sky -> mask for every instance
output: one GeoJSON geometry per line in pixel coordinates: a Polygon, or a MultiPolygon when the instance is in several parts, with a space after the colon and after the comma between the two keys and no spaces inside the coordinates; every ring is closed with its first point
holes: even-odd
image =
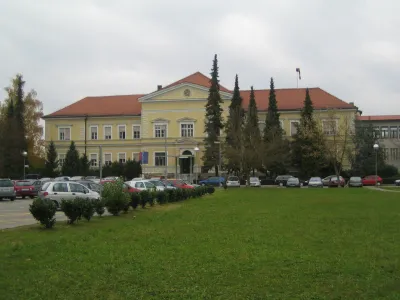
{"type": "Polygon", "coordinates": [[[158,84],[166,85],[198,71],[209,75],[214,54],[218,55],[221,84],[228,88],[233,88],[235,74],[239,75],[240,89],[249,89],[251,85],[256,89],[269,88],[269,80],[273,76],[276,88],[296,88],[297,82],[296,68],[300,68],[302,77],[298,87],[319,87],[347,102],[353,102],[363,111],[363,115],[378,114],[400,114],[400,20],[398,16],[400,1],[340,0],[265,0],[229,1],[207,0],[198,1],[166,0],[67,0],[52,1],[44,0],[24,0],[12,1],[0,0],[0,87],[8,86],[12,77],[19,73],[23,74],[27,89],[34,88],[43,104],[45,115],[87,96],[127,94],[143,94],[155,91],[158,84]]]}

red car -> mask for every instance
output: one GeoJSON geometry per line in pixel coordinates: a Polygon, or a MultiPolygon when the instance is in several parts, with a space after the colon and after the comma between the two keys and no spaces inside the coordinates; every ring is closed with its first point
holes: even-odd
{"type": "Polygon", "coordinates": [[[29,180],[18,180],[14,182],[14,187],[16,194],[17,197],[22,197],[22,199],[26,199],[24,198],[29,197],[32,199],[38,194],[38,189],[36,185],[35,186],[35,181],[29,180]]]}
{"type": "Polygon", "coordinates": [[[340,182],[340,186],[343,187],[345,186],[345,181],[343,177],[341,176],[339,176],[339,181],[337,176],[333,176],[335,177],[331,177],[330,181],[328,183],[328,187],[338,187],[340,182]]]}
{"type": "Polygon", "coordinates": [[[380,176],[372,175],[368,175],[370,176],[365,176],[362,180],[362,184],[365,185],[376,185],[378,182],[378,185],[381,185],[383,182],[382,178],[380,176]]]}
{"type": "Polygon", "coordinates": [[[177,188],[188,189],[194,189],[194,187],[188,184],[181,180],[177,179],[168,179],[170,180],[166,180],[166,182],[172,184],[173,186],[177,188]]]}
{"type": "Polygon", "coordinates": [[[140,190],[136,188],[132,187],[129,185],[125,183],[124,182],[123,187],[124,191],[127,192],[132,193],[136,193],[140,192],[140,190]]]}

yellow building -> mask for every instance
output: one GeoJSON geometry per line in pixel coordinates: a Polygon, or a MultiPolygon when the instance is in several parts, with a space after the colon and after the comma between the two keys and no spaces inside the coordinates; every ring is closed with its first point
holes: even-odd
{"type": "MultiPolygon", "coordinates": [[[[114,161],[124,162],[129,159],[141,160],[144,174],[162,175],[167,173],[171,176],[201,172],[201,158],[203,149],[205,105],[207,100],[210,78],[198,72],[164,87],[158,85],[156,91],[148,94],[113,96],[87,97],[44,117],[45,121],[45,139],[47,143],[52,139],[57,147],[60,161],[64,158],[71,141],[75,141],[78,150],[82,153],[86,152],[94,168],[102,164],[108,164],[114,161]]],[[[305,95],[305,88],[277,89],[276,94],[282,126],[288,136],[295,134],[295,123],[299,121],[305,95]]],[[[332,122],[332,118],[328,118],[328,110],[334,109],[340,112],[336,122],[345,116],[355,117],[358,108],[352,103],[347,103],[319,88],[309,89],[317,117],[321,120],[324,129],[326,122],[332,122]]],[[[259,111],[260,127],[262,129],[268,104],[269,90],[254,90],[259,111]]],[[[224,102],[224,116],[226,121],[227,110],[232,96],[232,91],[221,86],[220,94],[224,102]]],[[[241,94],[243,98],[243,107],[248,106],[250,91],[245,89],[241,94]]],[[[330,134],[328,128],[326,134],[330,134]]]]}

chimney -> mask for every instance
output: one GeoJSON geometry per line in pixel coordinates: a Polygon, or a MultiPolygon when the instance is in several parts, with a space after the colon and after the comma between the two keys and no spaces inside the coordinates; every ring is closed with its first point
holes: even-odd
{"type": "Polygon", "coordinates": [[[162,89],[162,85],[157,85],[157,91],[158,91],[162,89]]]}

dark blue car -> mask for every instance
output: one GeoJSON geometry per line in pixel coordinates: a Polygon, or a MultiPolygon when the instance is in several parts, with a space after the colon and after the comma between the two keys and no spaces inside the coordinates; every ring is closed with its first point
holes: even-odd
{"type": "Polygon", "coordinates": [[[225,182],[225,178],[223,177],[210,177],[210,178],[203,180],[199,181],[199,184],[202,185],[206,185],[219,186],[225,182]]]}

